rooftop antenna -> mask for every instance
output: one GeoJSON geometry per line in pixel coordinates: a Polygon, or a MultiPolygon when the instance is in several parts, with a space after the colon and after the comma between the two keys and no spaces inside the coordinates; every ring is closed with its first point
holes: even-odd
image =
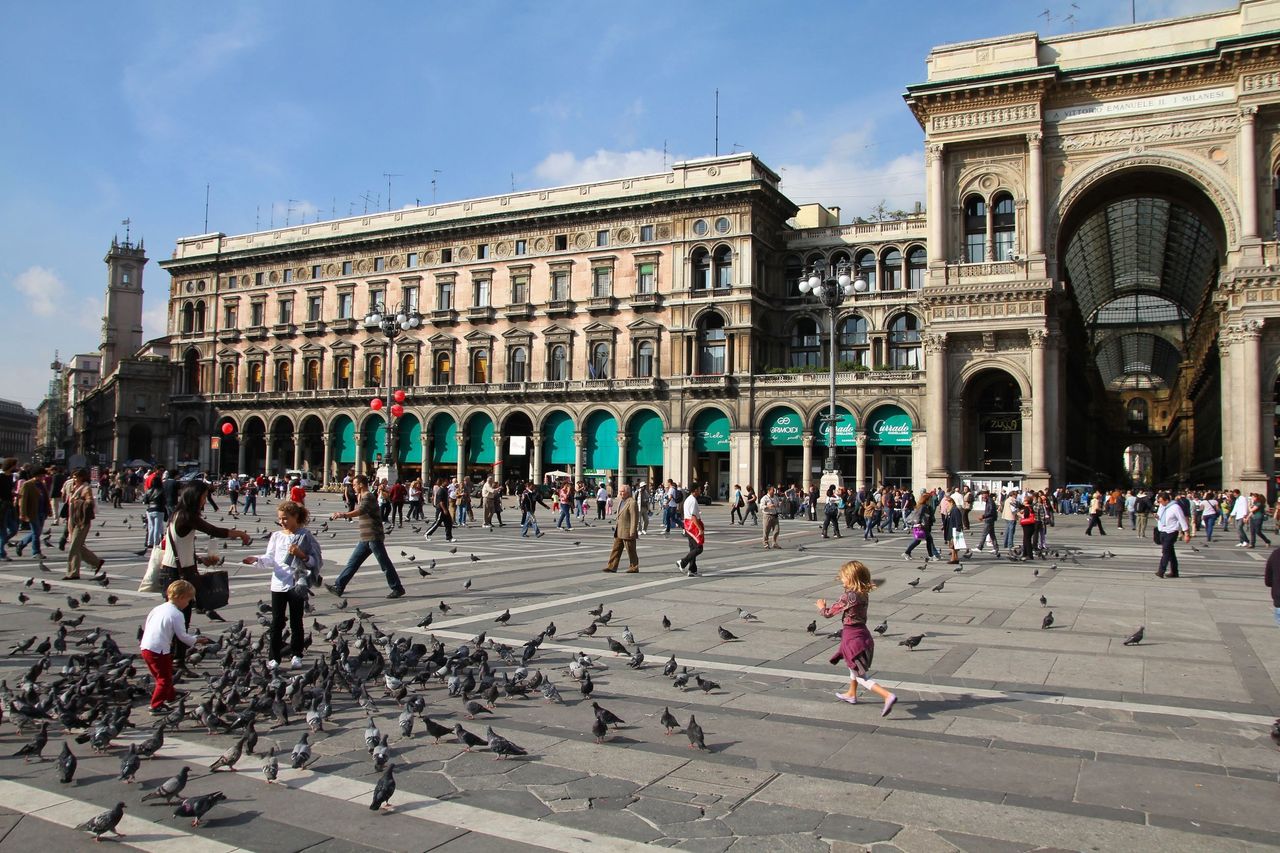
{"type": "Polygon", "coordinates": [[[255,231],[260,231],[260,203],[256,205],[255,212],[255,231]]]}
{"type": "Polygon", "coordinates": [[[336,218],[336,196],[331,196],[331,218],[336,218]]]}
{"type": "Polygon", "coordinates": [[[511,192],[515,192],[516,189],[514,177],[514,172],[510,172],[511,182],[511,192]]]}
{"type": "Polygon", "coordinates": [[[292,211],[294,210],[293,205],[298,201],[293,199],[287,199],[286,218],[286,227],[288,227],[290,223],[292,211]]]}
{"type": "Polygon", "coordinates": [[[1136,0],[1131,0],[1131,15],[1132,23],[1136,25],[1136,0]]]}
{"type": "Polygon", "coordinates": [[[130,245],[130,234],[131,218],[126,218],[121,222],[126,228],[126,236],[125,245],[128,246],[130,245]]]}
{"type": "Polygon", "coordinates": [[[736,142],[732,144],[732,149],[731,153],[737,153],[738,149],[744,149],[745,151],[745,146],[736,142]]]}
{"type": "Polygon", "coordinates": [[[392,201],[392,178],[403,176],[401,173],[383,173],[383,176],[387,179],[388,193],[388,211],[391,211],[392,201]]]}
{"type": "Polygon", "coordinates": [[[210,189],[210,185],[207,181],[206,186],[206,194],[204,214],[204,226],[203,233],[208,233],[208,217],[209,209],[210,189]]]}
{"type": "Polygon", "coordinates": [[[717,87],[715,90],[715,155],[718,156],[718,131],[719,109],[719,91],[717,87]]]}
{"type": "MultiPolygon", "coordinates": [[[[364,193],[361,197],[365,203],[363,212],[366,214],[368,213],[368,207],[371,200],[370,196],[368,192],[364,193]]],[[[374,200],[375,207],[375,211],[378,205],[378,202],[374,200]]]]}
{"type": "Polygon", "coordinates": [[[431,181],[432,191],[432,202],[435,206],[437,199],[438,180],[436,176],[441,175],[443,170],[433,169],[433,177],[431,181]]]}
{"type": "Polygon", "coordinates": [[[668,151],[667,145],[667,141],[668,140],[664,139],[663,146],[663,170],[665,171],[667,167],[668,151]]]}

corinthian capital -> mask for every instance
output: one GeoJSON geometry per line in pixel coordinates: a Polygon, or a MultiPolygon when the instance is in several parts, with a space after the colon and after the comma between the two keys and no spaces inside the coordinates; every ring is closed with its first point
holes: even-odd
{"type": "Polygon", "coordinates": [[[944,353],[946,349],[946,334],[935,332],[933,333],[926,333],[921,336],[922,343],[926,354],[935,354],[944,353]]]}
{"type": "Polygon", "coordinates": [[[944,145],[941,143],[928,143],[926,146],[926,160],[928,164],[942,159],[944,152],[944,145]]]}
{"type": "Polygon", "coordinates": [[[1027,330],[1031,347],[1039,349],[1044,347],[1047,339],[1047,330],[1039,328],[1032,328],[1027,330]]]}

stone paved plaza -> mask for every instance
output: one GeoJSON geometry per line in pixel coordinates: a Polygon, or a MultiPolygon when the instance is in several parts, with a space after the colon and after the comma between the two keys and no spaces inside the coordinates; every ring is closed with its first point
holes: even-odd
{"type": "MultiPolygon", "coordinates": [[[[362,609],[383,632],[438,638],[451,648],[483,631],[516,649],[554,619],[558,631],[529,666],[554,679],[566,702],[502,698],[489,718],[465,721],[463,704],[435,680],[420,689],[433,719],[483,733],[486,723],[530,752],[528,757],[497,762],[484,748],[467,754],[451,737],[436,745],[418,720],[411,738],[398,735],[398,706],[372,681],[378,728],[390,734],[399,787],[389,814],[367,808],[377,775],[363,743],[364,714],[349,695],[335,691],[333,721],[312,739],[318,760],[305,771],[281,770],[282,785],[265,785],[253,756],[211,779],[208,766],[232,741],[187,722],[141,770],[133,787],[117,781],[119,745],[104,757],[72,742],[81,763],[73,785],[59,785],[53,764],[10,757],[26,739],[6,718],[0,736],[0,851],[89,849],[91,838],[70,828],[123,798],[127,806],[120,846],[182,851],[625,851],[649,844],[699,851],[799,851],[1238,850],[1280,847],[1280,754],[1267,734],[1280,709],[1280,635],[1261,576],[1266,552],[1233,548],[1234,532],[1213,545],[1181,546],[1183,578],[1161,581],[1152,576],[1158,549],[1126,529],[1086,539],[1082,517],[1058,520],[1049,547],[1072,550],[1048,561],[1022,565],[976,552],[957,575],[950,566],[902,561],[905,533],[865,544],[860,536],[822,541],[816,523],[784,520],[781,551],[761,550],[758,528],[727,525],[727,508],[708,507],[708,546],[701,579],[685,579],[672,567],[683,540],[653,534],[640,539],[641,574],[602,574],[611,530],[603,523],[583,528],[522,540],[511,508],[504,530],[461,529],[456,552],[403,528],[388,542],[410,595],[392,602],[374,562],[367,563],[348,589],[349,610],[322,591],[308,620],[330,626],[362,609]],[[866,560],[882,586],[872,597],[870,623],[889,622],[875,656],[874,674],[901,699],[886,720],[876,700],[850,707],[831,696],[846,683],[843,669],[829,666],[831,622],[808,634],[816,597],[836,597],[835,569],[849,556],[866,560]],[[187,794],[222,790],[229,796],[198,829],[140,795],[187,764],[193,768],[187,794]],[[565,667],[575,649],[594,655],[595,700],[627,721],[598,745],[590,732],[593,714],[565,667]],[[672,653],[682,666],[722,685],[711,692],[675,689],[661,669],[672,653]],[[667,736],[658,720],[666,707],[683,723],[696,714],[710,751],[692,751],[682,731],[667,736]],[[605,636],[621,639],[625,627],[639,640],[647,661],[638,672],[608,650],[605,636]],[[600,602],[615,615],[593,638],[576,637],[600,602]],[[1140,647],[1121,644],[1140,624],[1147,630],[1140,647]],[[1055,619],[1044,631],[1042,594],[1055,619]],[[897,641],[925,633],[915,651],[897,641]],[[505,627],[493,620],[508,607],[513,615],[505,627]],[[741,638],[722,643],[717,625],[741,638]],[[431,610],[434,625],[414,627],[431,610]]],[[[111,629],[127,653],[155,596],[134,592],[143,567],[140,509],[102,509],[91,544],[108,562],[111,587],[64,582],[55,543],[45,574],[29,556],[0,565],[0,630],[6,652],[22,639],[53,634],[50,612],[72,591],[93,594],[72,640],[98,625],[111,629]]],[[[259,631],[254,606],[268,595],[267,577],[244,566],[232,579],[232,605],[222,613],[259,631]]],[[[329,579],[336,575],[356,538],[355,526],[339,522],[320,535],[329,579]]],[[[277,731],[260,724],[260,751],[275,742],[286,756],[306,724],[300,719],[277,731]]],[[[0,658],[0,673],[12,690],[37,658],[30,652],[0,658]]],[[[121,744],[144,737],[152,719],[141,706],[121,744]]],[[[56,757],[65,735],[55,723],[44,755],[56,757]]],[[[338,506],[333,496],[314,495],[322,516],[338,506]]],[[[265,534],[274,518],[268,509],[250,529],[265,534]]],[[[204,699],[206,685],[191,679],[180,685],[204,699]]],[[[197,615],[194,625],[211,634],[220,628],[197,615]]],[[[329,651],[318,631],[310,655],[329,651]]],[[[228,547],[229,558],[259,552],[228,547]]]]}

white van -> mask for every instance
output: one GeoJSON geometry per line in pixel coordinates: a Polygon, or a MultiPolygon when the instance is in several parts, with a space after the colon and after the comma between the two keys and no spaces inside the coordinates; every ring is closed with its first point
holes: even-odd
{"type": "Polygon", "coordinates": [[[295,479],[299,480],[300,485],[307,491],[311,491],[316,489],[318,485],[309,472],[297,470],[287,470],[285,473],[286,480],[290,483],[295,479]]]}

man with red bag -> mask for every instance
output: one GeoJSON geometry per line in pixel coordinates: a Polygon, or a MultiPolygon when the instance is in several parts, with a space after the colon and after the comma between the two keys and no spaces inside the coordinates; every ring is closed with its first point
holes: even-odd
{"type": "Polygon", "coordinates": [[[680,572],[691,577],[698,577],[697,556],[702,553],[705,542],[705,530],[701,517],[700,504],[698,499],[701,492],[701,486],[696,482],[690,485],[689,493],[683,504],[683,521],[684,533],[689,542],[689,551],[683,559],[675,561],[680,572]]]}

